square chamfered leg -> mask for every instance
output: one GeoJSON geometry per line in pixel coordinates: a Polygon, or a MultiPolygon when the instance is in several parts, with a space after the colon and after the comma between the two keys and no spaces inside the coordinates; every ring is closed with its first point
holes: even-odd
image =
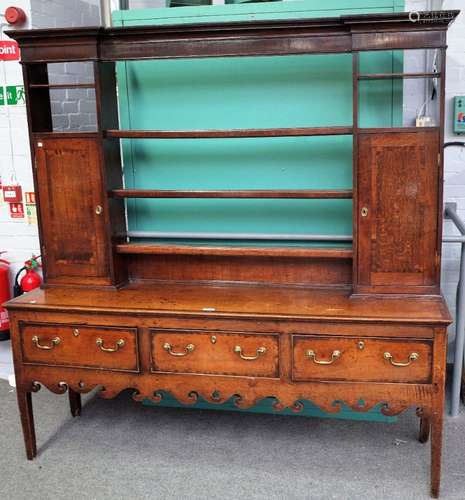
{"type": "Polygon", "coordinates": [[[71,414],[74,418],[81,415],[82,406],[81,401],[81,395],[77,392],[69,388],[68,392],[69,398],[70,408],[71,414]]]}
{"type": "Polygon", "coordinates": [[[37,454],[36,439],[32,403],[32,395],[31,393],[18,388],[17,393],[18,407],[19,409],[23,433],[27,458],[31,461],[37,454]]]}
{"type": "Polygon", "coordinates": [[[420,425],[418,441],[422,443],[426,443],[428,440],[430,435],[431,421],[431,420],[429,416],[422,416],[420,419],[420,425]]]}
{"type": "Polygon", "coordinates": [[[442,444],[443,440],[443,421],[445,397],[446,353],[447,335],[446,330],[436,331],[434,344],[433,361],[434,366],[433,379],[434,394],[432,400],[431,417],[431,495],[434,499],[439,497],[441,474],[442,444]]]}
{"type": "Polygon", "coordinates": [[[434,498],[438,498],[440,489],[441,471],[443,430],[443,411],[433,414],[431,422],[431,496],[434,498]]]}

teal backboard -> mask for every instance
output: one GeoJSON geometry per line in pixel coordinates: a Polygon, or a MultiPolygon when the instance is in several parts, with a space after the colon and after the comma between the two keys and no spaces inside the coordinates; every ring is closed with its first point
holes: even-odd
{"type": "MultiPolygon", "coordinates": [[[[121,110],[121,128],[179,130],[352,125],[352,56],[348,54],[137,61],[118,64],[118,79],[121,110]]],[[[125,188],[187,189],[350,189],[352,185],[352,136],[328,136],[323,137],[207,139],[197,140],[123,140],[125,188]]],[[[352,200],[279,200],[137,199],[128,201],[128,222],[130,231],[323,234],[352,236],[352,200]]],[[[390,12],[401,9],[399,2],[332,1],[333,9],[320,10],[320,2],[306,0],[286,3],[280,2],[217,6],[205,6],[115,12],[115,24],[120,26],[253,19],[316,17],[365,12],[390,12]]],[[[362,126],[392,126],[402,120],[402,85],[391,81],[380,81],[361,88],[360,122],[362,126]]],[[[361,71],[390,72],[402,64],[401,57],[390,52],[362,54],[361,71]]]]}

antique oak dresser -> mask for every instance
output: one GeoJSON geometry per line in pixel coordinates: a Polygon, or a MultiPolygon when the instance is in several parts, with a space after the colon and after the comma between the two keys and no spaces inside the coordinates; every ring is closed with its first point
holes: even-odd
{"type": "Polygon", "coordinates": [[[442,212],[444,93],[446,32],[458,11],[422,13],[371,14],[333,18],[110,28],[96,27],[8,31],[8,35],[19,42],[23,67],[44,273],[44,287],[9,302],[18,401],[28,460],[37,454],[31,395],[43,385],[56,394],[68,392],[72,416],[81,414],[80,394],[99,388],[101,397],[110,398],[129,388],[136,400],[160,401],[165,391],[186,405],[202,399],[218,404],[233,398],[237,407],[248,408],[265,398],[274,398],[276,411],[289,407],[299,412],[305,399],[328,412],[339,412],[343,404],[361,413],[381,404],[383,414],[394,415],[414,406],[420,419],[420,442],[427,442],[431,430],[431,495],[439,495],[446,358],[446,329],[451,320],[440,291],[442,212]],[[202,58],[303,57],[345,53],[350,59],[351,124],[271,128],[121,130],[118,115],[117,67],[123,61],[202,58]],[[353,189],[195,189],[128,188],[123,177],[121,145],[137,141],[199,141],[323,137],[350,137],[353,189]],[[333,241],[327,236],[276,238],[257,235],[232,241],[216,234],[203,241],[192,235],[133,234],[127,227],[127,208],[134,199],[206,199],[225,200],[299,200],[304,203],[345,199],[352,203],[353,243],[333,241]],[[362,121],[361,85],[377,85],[406,94],[406,82],[422,80],[435,91],[436,114],[419,112],[409,120],[404,102],[398,121],[371,127],[362,121]],[[66,89],[95,92],[97,130],[60,132],[54,124],[53,94],[66,89]],[[433,63],[421,72],[402,69],[382,73],[364,70],[362,62],[367,52],[399,53],[407,63],[407,50],[432,54],[433,63]],[[52,83],[49,77],[50,64],[84,62],[92,66],[92,81],[81,83],[52,83]]]}

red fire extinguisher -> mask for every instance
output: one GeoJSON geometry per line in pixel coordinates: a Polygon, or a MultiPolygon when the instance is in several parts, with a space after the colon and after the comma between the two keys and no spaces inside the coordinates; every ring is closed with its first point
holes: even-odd
{"type": "MultiPolygon", "coordinates": [[[[0,341],[7,340],[10,338],[9,325],[8,313],[6,309],[1,305],[11,298],[10,292],[9,275],[9,262],[5,260],[0,258],[0,341]]],[[[0,256],[4,252],[0,252],[0,256]]]]}
{"type": "Polygon", "coordinates": [[[31,259],[27,260],[24,265],[17,273],[15,278],[14,291],[14,296],[16,297],[21,295],[26,292],[28,292],[40,286],[42,281],[40,276],[36,271],[41,267],[38,262],[39,256],[32,256],[31,259]],[[20,275],[25,269],[26,273],[18,283],[18,280],[20,275]]]}

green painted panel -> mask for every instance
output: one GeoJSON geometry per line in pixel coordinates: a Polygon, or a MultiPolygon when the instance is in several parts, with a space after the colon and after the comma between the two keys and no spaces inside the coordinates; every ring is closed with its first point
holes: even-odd
{"type": "MultiPolygon", "coordinates": [[[[403,111],[403,81],[399,79],[392,79],[390,80],[363,80],[359,82],[359,126],[364,128],[367,127],[393,127],[402,126],[403,111]]],[[[373,73],[389,73],[402,72],[403,68],[404,52],[402,49],[397,51],[375,51],[361,52],[359,55],[359,71],[366,74],[373,73]]]]}
{"type": "MultiPolygon", "coordinates": [[[[305,56],[142,61],[125,63],[125,93],[128,128],[177,130],[192,129],[258,128],[332,125],[352,125],[351,54],[337,54],[322,56],[305,56]]],[[[127,140],[131,158],[125,165],[126,185],[135,188],[186,189],[249,189],[350,188],[352,184],[352,136],[321,137],[193,140],[127,140]]],[[[351,200],[168,200],[149,200],[132,201],[128,206],[129,229],[143,231],[196,231],[352,234],[351,200]]]]}
{"type": "Polygon", "coordinates": [[[328,17],[349,14],[377,12],[390,12],[403,10],[403,0],[328,0],[324,2],[320,0],[300,0],[289,2],[272,2],[202,6],[175,8],[147,9],[139,9],[124,11],[117,11],[113,13],[114,24],[126,26],[148,24],[173,24],[199,22],[213,22],[230,21],[234,15],[234,20],[277,19],[295,19],[309,17],[328,17]]]}
{"type": "Polygon", "coordinates": [[[336,125],[350,125],[352,121],[352,54],[330,54],[274,57],[252,57],[141,61],[126,63],[126,82],[129,100],[131,125],[143,128],[163,127],[167,129],[280,127],[336,125]]]}
{"type": "MultiPolygon", "coordinates": [[[[120,63],[118,71],[120,90],[122,127],[131,129],[189,129],[352,125],[352,60],[349,54],[275,57],[195,59],[191,60],[144,61],[120,63]]],[[[328,137],[324,138],[283,138],[192,140],[124,140],[125,178],[127,188],[148,187],[169,189],[350,188],[352,176],[352,137],[328,137]]],[[[127,203],[130,230],[151,231],[197,231],[352,234],[351,200],[312,201],[288,200],[169,200],[132,200],[127,203]]],[[[186,10],[197,12],[197,21],[217,6],[176,9],[157,9],[116,13],[117,22],[124,25],[161,23],[167,15],[186,23],[186,10]]],[[[366,91],[366,105],[361,111],[365,126],[388,121],[394,125],[394,103],[396,96],[390,82],[381,82],[388,91],[376,92],[374,100],[366,91]]],[[[292,15],[305,11],[308,17],[318,15],[339,15],[349,3],[343,1],[333,2],[331,12],[317,7],[317,3],[308,0],[287,4],[292,15]]],[[[283,4],[223,5],[221,12],[238,7],[259,17],[265,10],[283,14],[283,4]]],[[[376,71],[391,71],[393,64],[392,54],[369,54],[366,59],[376,71]]],[[[393,2],[371,2],[370,9],[394,10],[393,2]]],[[[236,12],[229,12],[228,20],[237,18],[236,12]]],[[[351,1],[351,13],[356,5],[351,1]]]]}
{"type": "Polygon", "coordinates": [[[251,408],[244,410],[237,407],[234,403],[234,398],[231,398],[223,404],[212,404],[199,397],[198,402],[192,405],[180,405],[176,399],[168,393],[159,390],[163,400],[159,403],[155,403],[149,400],[144,400],[144,406],[185,407],[198,409],[232,411],[254,413],[264,413],[280,415],[286,415],[338,419],[362,420],[390,422],[395,422],[398,417],[387,416],[383,415],[380,411],[383,405],[379,404],[365,412],[358,412],[351,409],[344,404],[341,404],[341,410],[337,413],[328,413],[321,410],[320,408],[309,401],[303,401],[303,410],[296,412],[289,408],[278,411],[272,407],[275,402],[275,398],[268,398],[261,400],[258,404],[251,408]]]}

